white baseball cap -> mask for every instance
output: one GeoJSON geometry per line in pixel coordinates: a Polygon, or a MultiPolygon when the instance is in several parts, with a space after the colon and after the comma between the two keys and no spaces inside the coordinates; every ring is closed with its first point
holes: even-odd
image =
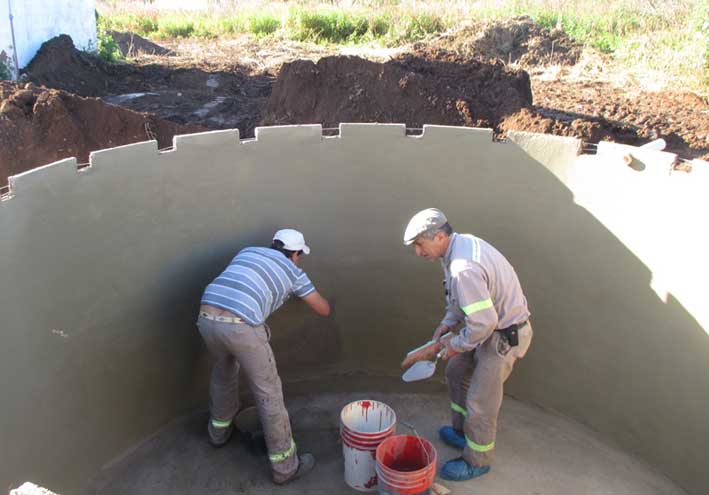
{"type": "Polygon", "coordinates": [[[293,229],[281,229],[275,233],[273,240],[278,240],[284,243],[284,249],[292,251],[303,251],[307,256],[310,252],[310,248],[305,243],[304,237],[302,233],[293,229]]]}

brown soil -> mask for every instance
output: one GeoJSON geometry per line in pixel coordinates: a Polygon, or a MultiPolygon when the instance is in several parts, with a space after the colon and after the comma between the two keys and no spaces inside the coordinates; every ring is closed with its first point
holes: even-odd
{"type": "Polygon", "coordinates": [[[520,16],[509,20],[481,22],[467,26],[455,32],[445,34],[424,43],[415,43],[414,52],[429,53],[433,50],[441,49],[456,53],[466,58],[497,59],[508,64],[515,64],[525,67],[533,67],[541,65],[573,65],[577,63],[582,51],[582,46],[572,40],[561,30],[549,31],[538,26],[528,16],[520,16]]]}
{"type": "Polygon", "coordinates": [[[78,97],[64,91],[39,88],[29,82],[24,88],[9,82],[0,82],[0,173],[4,185],[6,177],[39,166],[68,157],[77,157],[79,163],[87,162],[91,151],[142,141],[157,139],[159,147],[170,147],[174,134],[182,134],[206,130],[198,126],[184,126],[159,119],[148,113],[140,113],[107,104],[99,99],[78,97]]]}
{"type": "Polygon", "coordinates": [[[306,123],[319,122],[329,128],[343,122],[399,122],[411,127],[420,127],[427,123],[487,127],[495,127],[502,118],[532,104],[532,97],[529,77],[525,71],[508,69],[499,62],[487,63],[475,60],[460,61],[432,60],[407,55],[386,63],[371,62],[358,57],[325,57],[314,63],[310,61],[297,61],[283,65],[267,106],[264,120],[266,124],[306,123]]]}
{"type": "Polygon", "coordinates": [[[608,60],[599,60],[595,77],[583,61],[587,53],[560,32],[550,32],[537,27],[526,17],[503,22],[475,25],[398,51],[371,50],[361,56],[338,56],[336,49],[285,41],[264,43],[248,36],[231,40],[168,44],[165,52],[148,40],[126,34],[117,38],[122,49],[133,56],[130,63],[111,64],[75,49],[69,37],[61,36],[46,43],[26,70],[25,79],[50,89],[3,83],[0,98],[0,173],[11,174],[68,156],[77,156],[82,163],[92,150],[144,140],[155,133],[161,147],[170,145],[172,134],[205,129],[238,128],[242,137],[252,137],[256,125],[307,123],[320,123],[328,127],[344,122],[399,122],[415,128],[427,123],[492,127],[499,138],[512,129],[576,136],[592,143],[605,139],[637,145],[661,136],[668,142],[668,149],[684,158],[709,158],[709,105],[705,99],[688,92],[653,92],[610,76],[608,60]]]}
{"type": "Polygon", "coordinates": [[[149,55],[168,56],[175,55],[172,51],[148,40],[136,34],[125,32],[109,31],[107,34],[111,37],[118,46],[121,52],[124,57],[134,57],[143,54],[149,55]]]}

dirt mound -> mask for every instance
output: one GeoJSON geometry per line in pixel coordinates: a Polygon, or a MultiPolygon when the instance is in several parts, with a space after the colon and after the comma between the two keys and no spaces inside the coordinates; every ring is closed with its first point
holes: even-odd
{"type": "Polygon", "coordinates": [[[561,30],[549,30],[539,27],[527,15],[502,21],[482,22],[461,28],[455,32],[445,34],[424,43],[414,44],[414,51],[426,57],[441,49],[452,52],[464,58],[497,59],[509,64],[513,63],[525,67],[541,65],[575,65],[581,55],[582,45],[572,40],[561,30]]]}
{"type": "MultiPolygon", "coordinates": [[[[681,158],[709,158],[709,102],[693,93],[681,92],[635,92],[603,82],[575,82],[553,83],[542,81],[534,81],[535,112],[567,125],[576,119],[599,124],[605,131],[601,132],[605,139],[632,144],[640,144],[662,137],[667,143],[666,151],[677,153],[681,158]]],[[[586,139],[594,143],[598,139],[586,139]]]]}
{"type": "Polygon", "coordinates": [[[173,56],[174,52],[136,34],[128,32],[107,31],[108,33],[118,46],[121,52],[124,57],[132,57],[141,54],[165,56],[173,56]]]}
{"type": "Polygon", "coordinates": [[[159,147],[170,147],[173,135],[205,131],[201,126],[184,126],[158,119],[150,114],[136,112],[108,104],[97,98],[84,98],[62,91],[39,88],[30,83],[22,87],[12,82],[0,81],[0,184],[5,184],[5,177],[68,157],[76,157],[80,163],[87,162],[90,151],[123,145],[135,142],[157,139],[159,147]]]}
{"type": "Polygon", "coordinates": [[[410,127],[420,127],[424,124],[439,124],[484,127],[494,127],[505,117],[532,103],[529,77],[525,71],[508,69],[500,62],[486,63],[475,60],[460,61],[432,60],[408,55],[382,64],[355,57],[332,56],[320,59],[317,63],[301,60],[283,65],[268,102],[263,123],[267,125],[279,124],[320,123],[327,127],[335,126],[342,122],[393,122],[404,123],[410,127]]]}
{"type": "Polygon", "coordinates": [[[60,35],[42,44],[38,52],[24,71],[31,82],[53,88],[57,88],[83,96],[99,96],[105,92],[111,81],[110,69],[108,64],[96,55],[76,49],[71,38],[67,35],[60,35]]]}
{"type": "Polygon", "coordinates": [[[526,108],[504,119],[496,130],[501,137],[511,130],[576,137],[590,143],[595,143],[605,140],[620,142],[633,145],[638,145],[648,141],[637,134],[637,130],[633,126],[625,124],[613,124],[603,119],[559,116],[555,118],[533,108],[526,108]]]}

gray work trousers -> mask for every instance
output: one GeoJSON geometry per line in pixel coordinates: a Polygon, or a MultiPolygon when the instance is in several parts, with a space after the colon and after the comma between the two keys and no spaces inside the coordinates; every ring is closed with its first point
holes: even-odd
{"type": "Polygon", "coordinates": [[[516,360],[521,358],[526,354],[532,339],[532,325],[528,322],[518,330],[518,346],[510,347],[507,338],[496,331],[483,343],[474,350],[453,356],[448,362],[445,373],[448,385],[452,411],[452,425],[454,429],[465,432],[466,446],[462,457],[473,466],[487,466],[491,464],[496,435],[498,414],[503,400],[503,385],[510,374],[516,360]]]}
{"type": "Polygon", "coordinates": [[[269,341],[271,336],[264,325],[254,326],[243,324],[217,322],[200,316],[197,325],[207,347],[216,360],[212,372],[210,386],[210,412],[209,433],[214,441],[219,442],[221,437],[226,435],[233,419],[240,407],[238,385],[239,369],[243,368],[255,400],[269,455],[274,481],[283,482],[292,476],[297,470],[299,462],[291,431],[289,416],[284,403],[281,380],[277,371],[275,359],[269,341]]]}

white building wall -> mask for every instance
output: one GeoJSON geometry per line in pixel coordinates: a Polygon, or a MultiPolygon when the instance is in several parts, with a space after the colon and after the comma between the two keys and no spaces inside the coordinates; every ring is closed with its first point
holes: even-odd
{"type": "Polygon", "coordinates": [[[11,64],[10,68],[14,70],[12,33],[10,22],[10,9],[12,13],[18,65],[21,69],[30,62],[44,42],[60,34],[66,34],[72,37],[75,46],[82,50],[94,50],[97,44],[94,0],[53,0],[49,3],[45,0],[0,0],[0,58],[11,64]]]}

